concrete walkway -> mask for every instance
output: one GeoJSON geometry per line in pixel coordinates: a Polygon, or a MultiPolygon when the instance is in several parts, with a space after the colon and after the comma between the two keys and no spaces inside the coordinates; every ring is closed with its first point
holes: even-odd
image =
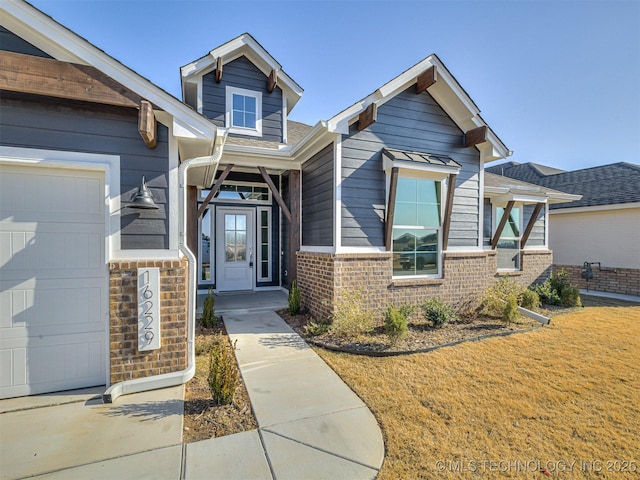
{"type": "Polygon", "coordinates": [[[11,408],[19,399],[3,400],[0,405],[7,406],[0,415],[0,478],[95,479],[111,478],[160,479],[266,479],[368,479],[376,477],[384,459],[384,444],[377,422],[366,406],[278,315],[271,311],[245,313],[231,312],[225,315],[225,324],[233,341],[237,341],[236,354],[259,426],[258,430],[182,445],[182,387],[178,387],[122,397],[115,404],[102,406],[98,400],[78,401],[27,410],[11,408]]]}

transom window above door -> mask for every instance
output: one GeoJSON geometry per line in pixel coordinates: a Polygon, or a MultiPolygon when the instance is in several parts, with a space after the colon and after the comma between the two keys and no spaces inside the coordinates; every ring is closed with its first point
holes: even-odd
{"type": "Polygon", "coordinates": [[[234,133],[252,136],[262,136],[262,93],[260,92],[227,86],[226,89],[226,116],[225,123],[230,133],[234,133]]]}
{"type": "MultiPolygon", "coordinates": [[[[250,202],[267,204],[271,204],[271,192],[268,186],[262,183],[251,183],[225,182],[215,194],[214,199],[227,202],[250,202]]],[[[206,198],[211,190],[200,190],[200,195],[201,199],[206,198]]]]}

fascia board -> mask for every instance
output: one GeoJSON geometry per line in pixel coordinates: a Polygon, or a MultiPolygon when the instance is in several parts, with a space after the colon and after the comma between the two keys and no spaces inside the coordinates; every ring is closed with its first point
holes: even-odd
{"type": "Polygon", "coordinates": [[[548,196],[550,199],[550,203],[553,204],[565,203],[580,200],[582,197],[582,195],[569,194],[563,193],[549,193],[548,196]]]}
{"type": "Polygon", "coordinates": [[[2,0],[3,25],[11,23],[25,28],[18,28],[30,43],[52,55],[57,52],[56,59],[63,61],[70,61],[94,67],[141,96],[163,110],[180,119],[184,128],[191,130],[194,135],[204,137],[215,137],[216,127],[205,118],[194,112],[187,106],[148,80],[127,67],[73,32],[28,4],[14,0],[2,0]],[[5,18],[13,18],[15,22],[5,22],[5,18]],[[43,41],[45,45],[34,44],[43,41]]]}

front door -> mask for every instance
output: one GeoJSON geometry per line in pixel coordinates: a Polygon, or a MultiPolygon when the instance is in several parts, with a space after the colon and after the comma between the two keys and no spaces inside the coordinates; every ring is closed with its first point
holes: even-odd
{"type": "Polygon", "coordinates": [[[216,218],[216,285],[218,291],[253,290],[254,286],[254,247],[255,243],[254,232],[254,210],[249,208],[218,207],[216,218]]]}

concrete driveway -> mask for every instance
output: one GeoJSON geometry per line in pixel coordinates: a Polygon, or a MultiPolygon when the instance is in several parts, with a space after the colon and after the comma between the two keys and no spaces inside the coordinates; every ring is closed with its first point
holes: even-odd
{"type": "Polygon", "coordinates": [[[0,400],[0,478],[4,480],[43,475],[47,478],[100,478],[100,463],[107,460],[109,476],[118,471],[118,463],[122,464],[123,474],[120,478],[180,478],[182,453],[183,386],[120,397],[115,404],[103,404],[101,398],[104,387],[5,400],[0,400]],[[82,465],[91,466],[91,475],[87,476],[82,465]],[[138,461],[132,462],[130,456],[140,454],[138,461]]]}

